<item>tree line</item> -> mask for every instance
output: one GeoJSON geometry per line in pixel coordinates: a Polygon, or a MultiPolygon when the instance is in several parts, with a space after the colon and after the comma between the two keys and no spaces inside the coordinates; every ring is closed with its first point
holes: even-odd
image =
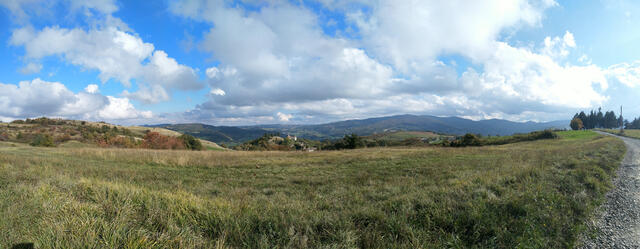
{"type": "Polygon", "coordinates": [[[591,110],[589,114],[587,114],[583,111],[575,114],[572,120],[570,125],[572,129],[576,130],[580,129],[607,128],[615,128],[619,127],[622,122],[622,117],[617,117],[614,111],[608,111],[603,113],[600,107],[597,111],[591,110]]]}

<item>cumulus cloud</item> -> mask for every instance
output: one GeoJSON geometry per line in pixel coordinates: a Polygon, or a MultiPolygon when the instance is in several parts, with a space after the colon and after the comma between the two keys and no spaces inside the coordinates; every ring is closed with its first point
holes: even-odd
{"type": "Polygon", "coordinates": [[[98,116],[102,118],[112,120],[117,119],[121,119],[146,118],[151,118],[153,114],[149,111],[140,111],[136,110],[134,106],[130,103],[129,99],[125,98],[117,98],[112,96],[108,96],[109,104],[102,109],[98,111],[98,116]]]}
{"type": "Polygon", "coordinates": [[[97,85],[88,85],[84,92],[74,93],[68,90],[64,84],[57,82],[48,82],[37,78],[30,81],[22,81],[17,85],[0,83],[0,116],[7,118],[22,118],[44,116],[51,116],[71,118],[114,120],[138,118],[148,118],[152,117],[152,113],[148,111],[140,111],[134,108],[127,98],[117,98],[110,96],[99,95],[97,85]]]}
{"type": "Polygon", "coordinates": [[[161,50],[155,50],[153,44],[144,42],[141,38],[134,34],[126,32],[115,26],[109,26],[87,30],[78,28],[70,29],[55,27],[47,27],[38,32],[29,26],[14,30],[9,43],[15,46],[25,46],[25,59],[36,60],[55,55],[61,56],[65,61],[83,68],[93,70],[98,70],[100,79],[103,83],[111,79],[116,79],[126,86],[130,86],[131,79],[135,79],[139,82],[150,85],[149,87],[142,87],[142,92],[135,94],[131,94],[131,96],[147,103],[155,103],[168,100],[169,96],[167,90],[175,89],[182,90],[194,90],[202,87],[195,70],[187,66],[180,64],[161,50]]]}
{"type": "Polygon", "coordinates": [[[41,65],[43,64],[30,62],[19,70],[23,74],[30,74],[39,73],[43,66],[41,65]]]}
{"type": "Polygon", "coordinates": [[[544,41],[544,46],[542,50],[542,54],[555,58],[564,58],[568,56],[570,52],[569,49],[576,47],[576,43],[574,37],[572,33],[568,31],[566,31],[563,37],[558,37],[552,38],[547,36],[544,41]]]}
{"type": "Polygon", "coordinates": [[[430,63],[433,59],[442,54],[459,54],[480,62],[492,54],[492,45],[502,30],[523,25],[538,25],[546,8],[556,5],[554,1],[517,0],[511,1],[492,0],[488,1],[440,1],[436,0],[418,1],[389,1],[381,0],[369,4],[373,11],[365,12],[358,10],[349,12],[347,16],[359,29],[366,47],[384,61],[393,64],[395,68],[404,73],[408,73],[426,63],[430,63]]]}
{"type": "Polygon", "coordinates": [[[97,93],[99,92],[99,88],[98,85],[94,84],[89,84],[85,89],[86,92],[91,93],[97,93]]]}

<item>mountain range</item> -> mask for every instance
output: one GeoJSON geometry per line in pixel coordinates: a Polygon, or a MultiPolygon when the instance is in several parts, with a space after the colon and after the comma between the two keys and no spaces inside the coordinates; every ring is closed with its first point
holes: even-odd
{"type": "Polygon", "coordinates": [[[345,134],[355,133],[362,136],[395,131],[430,131],[443,134],[460,135],[467,133],[486,135],[511,135],[517,133],[527,133],[532,131],[548,129],[561,129],[568,128],[569,120],[546,122],[518,122],[496,119],[481,120],[477,121],[458,117],[441,117],[426,115],[397,115],[392,116],[334,122],[325,124],[303,125],[285,125],[281,124],[248,126],[215,126],[197,123],[187,124],[169,124],[153,125],[153,127],[160,127],[188,134],[217,143],[232,144],[239,144],[259,137],[266,133],[277,133],[293,135],[303,138],[317,140],[342,138],[345,134]]]}

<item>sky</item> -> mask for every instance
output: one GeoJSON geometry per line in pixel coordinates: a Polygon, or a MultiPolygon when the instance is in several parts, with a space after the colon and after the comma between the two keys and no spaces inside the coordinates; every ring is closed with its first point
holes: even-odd
{"type": "Polygon", "coordinates": [[[618,112],[621,105],[626,119],[640,116],[640,46],[640,2],[628,0],[572,1],[536,0],[315,0],[171,0],[167,1],[67,0],[0,0],[0,121],[44,116],[109,122],[118,124],[203,123],[215,125],[310,124],[402,114],[457,116],[476,120],[496,118],[517,121],[569,120],[576,112],[600,108],[618,112]]]}

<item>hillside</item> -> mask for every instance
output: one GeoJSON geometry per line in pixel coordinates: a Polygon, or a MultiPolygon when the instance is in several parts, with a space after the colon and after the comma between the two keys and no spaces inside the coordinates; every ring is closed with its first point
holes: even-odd
{"type": "Polygon", "coordinates": [[[356,120],[351,120],[315,125],[266,125],[237,127],[215,126],[200,124],[187,124],[161,125],[157,126],[181,132],[219,143],[236,144],[259,138],[265,133],[277,133],[294,135],[303,138],[316,140],[333,139],[341,138],[346,134],[354,133],[363,136],[396,131],[428,131],[442,134],[459,135],[470,133],[485,135],[509,135],[553,128],[567,128],[570,121],[557,121],[540,123],[536,122],[517,122],[495,119],[475,121],[457,117],[440,117],[425,115],[421,116],[411,115],[394,116],[356,120]]]}
{"type": "MultiPolygon", "coordinates": [[[[182,145],[182,133],[158,127],[122,126],[100,122],[95,122],[75,120],[52,119],[44,118],[20,120],[16,120],[10,123],[0,123],[0,141],[5,141],[19,143],[29,144],[33,146],[56,147],[109,147],[130,148],[185,149],[182,145]],[[156,139],[151,142],[151,138],[156,139]]],[[[197,140],[202,145],[204,149],[217,150],[223,150],[216,143],[191,137],[192,140],[197,140]]]]}
{"type": "Polygon", "coordinates": [[[162,128],[179,132],[217,143],[223,143],[229,145],[236,145],[247,141],[256,139],[269,132],[268,130],[258,128],[246,127],[216,126],[193,123],[191,124],[167,124],[148,126],[155,128],[162,128]]]}

